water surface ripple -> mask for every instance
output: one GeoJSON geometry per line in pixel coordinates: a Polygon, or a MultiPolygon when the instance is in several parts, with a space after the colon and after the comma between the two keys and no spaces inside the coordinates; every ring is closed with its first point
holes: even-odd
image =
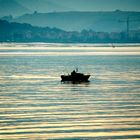
{"type": "MultiPolygon", "coordinates": [[[[140,139],[140,61],[140,55],[90,55],[85,54],[79,55],[66,55],[65,53],[65,49],[61,49],[61,53],[64,53],[65,55],[31,55],[27,56],[19,55],[1,55],[0,58],[0,139],[96,139],[94,140],[107,139],[140,139]],[[68,73],[76,67],[79,67],[80,71],[91,74],[90,83],[73,84],[69,83],[60,83],[60,75],[64,73],[68,73]]],[[[55,52],[56,50],[51,50],[51,52],[55,52]]],[[[17,54],[17,50],[13,51],[17,54]]]]}

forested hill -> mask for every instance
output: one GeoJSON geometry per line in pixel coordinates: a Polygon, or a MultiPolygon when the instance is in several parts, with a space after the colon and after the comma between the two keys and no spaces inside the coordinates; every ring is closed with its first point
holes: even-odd
{"type": "Polygon", "coordinates": [[[22,16],[15,18],[9,20],[9,21],[23,23],[28,23],[34,26],[39,26],[44,27],[48,26],[49,27],[54,27],[62,29],[68,31],[80,31],[84,29],[89,30],[91,29],[92,30],[99,32],[115,32],[126,31],[126,21],[129,16],[130,22],[130,30],[135,30],[140,29],[140,12],[133,12],[123,11],[115,10],[117,11],[109,12],[59,12],[45,13],[41,13],[35,12],[32,14],[26,14],[22,16]]]}
{"type": "Polygon", "coordinates": [[[43,27],[45,28],[30,25],[30,24],[23,23],[23,24],[18,23],[14,22],[10,23],[4,20],[0,20],[0,41],[4,41],[9,42],[7,41],[14,42],[32,42],[42,41],[49,42],[56,41],[57,43],[57,39],[60,38],[61,34],[67,33],[65,31],[55,28],[43,27]]]}
{"type": "Polygon", "coordinates": [[[96,32],[92,30],[82,30],[81,32],[73,31],[65,31],[57,28],[43,27],[31,26],[33,25],[28,24],[14,23],[16,22],[10,23],[9,22],[2,20],[0,20],[0,42],[41,42],[66,43],[112,43],[110,42],[115,43],[129,43],[140,42],[140,30],[136,30],[131,31],[129,38],[128,37],[125,32],[114,32],[110,33],[104,32],[96,32]]]}

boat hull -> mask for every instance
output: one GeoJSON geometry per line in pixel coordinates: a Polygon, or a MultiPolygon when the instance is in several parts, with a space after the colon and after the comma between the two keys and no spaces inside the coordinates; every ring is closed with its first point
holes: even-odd
{"type": "Polygon", "coordinates": [[[90,76],[91,75],[81,75],[83,76],[79,75],[81,76],[76,75],[72,76],[73,75],[61,75],[61,81],[63,82],[67,81],[78,82],[89,82],[89,80],[88,80],[90,76]]]}

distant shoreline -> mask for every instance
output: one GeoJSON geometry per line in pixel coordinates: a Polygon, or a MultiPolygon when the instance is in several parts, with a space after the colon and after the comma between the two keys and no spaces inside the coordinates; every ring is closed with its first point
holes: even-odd
{"type": "Polygon", "coordinates": [[[136,55],[140,56],[140,44],[118,44],[113,44],[114,48],[113,46],[112,48],[112,44],[68,44],[42,43],[17,43],[19,44],[13,43],[6,43],[4,44],[0,44],[0,54],[1,58],[3,56],[84,56],[109,55],[136,55]]]}
{"type": "Polygon", "coordinates": [[[28,45],[33,45],[32,48],[34,45],[34,47],[38,47],[35,45],[48,45],[45,47],[51,47],[55,45],[57,47],[74,47],[72,46],[81,47],[110,47],[108,48],[113,47],[111,48],[115,47],[113,48],[118,47],[140,47],[140,43],[54,43],[38,42],[27,42],[29,43],[23,42],[0,42],[0,48],[2,44],[3,45],[7,46],[12,45],[27,45],[29,46],[27,47],[31,47],[31,46],[28,45]]]}

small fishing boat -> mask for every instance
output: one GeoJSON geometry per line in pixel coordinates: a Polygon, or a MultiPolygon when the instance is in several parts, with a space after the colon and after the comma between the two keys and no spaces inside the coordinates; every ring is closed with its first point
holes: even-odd
{"type": "Polygon", "coordinates": [[[63,82],[67,81],[76,82],[89,82],[89,80],[88,80],[90,76],[91,75],[86,75],[82,73],[78,73],[78,70],[75,71],[74,69],[71,73],[72,74],[65,75],[61,75],[61,81],[63,82]]]}

